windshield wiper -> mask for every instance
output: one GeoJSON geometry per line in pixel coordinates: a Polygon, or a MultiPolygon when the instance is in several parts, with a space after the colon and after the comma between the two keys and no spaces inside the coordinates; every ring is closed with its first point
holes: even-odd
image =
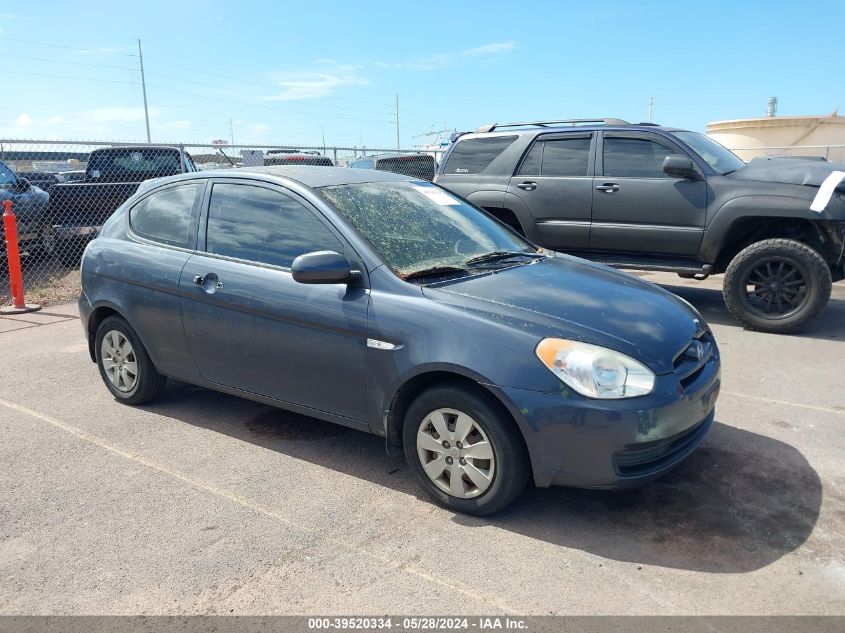
{"type": "Polygon", "coordinates": [[[455,266],[434,266],[432,267],[426,268],[408,273],[400,276],[403,280],[408,281],[414,279],[420,279],[424,278],[445,276],[460,273],[467,274],[467,271],[463,268],[455,266]]]}
{"type": "Polygon", "coordinates": [[[469,258],[465,263],[469,265],[479,264],[518,257],[541,258],[543,255],[537,253],[520,251],[496,251],[469,258]]]}

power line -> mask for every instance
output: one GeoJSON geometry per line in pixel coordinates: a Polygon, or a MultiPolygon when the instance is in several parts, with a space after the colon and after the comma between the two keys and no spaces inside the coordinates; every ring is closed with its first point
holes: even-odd
{"type": "Polygon", "coordinates": [[[322,117],[323,116],[331,116],[332,118],[376,123],[393,123],[393,121],[378,120],[353,117],[347,117],[340,115],[326,115],[322,113],[317,113],[263,105],[221,98],[210,95],[206,95],[157,86],[148,86],[154,89],[217,102],[223,102],[248,107],[308,116],[322,117]]]}
{"type": "Polygon", "coordinates": [[[95,52],[99,54],[105,54],[118,55],[132,57],[137,57],[137,55],[117,51],[101,49],[97,50],[93,50],[89,48],[83,48],[51,43],[41,42],[11,37],[3,36],[3,41],[13,41],[17,42],[68,50],[72,50],[85,53],[90,53],[95,52]]]}
{"type": "MultiPolygon", "coordinates": [[[[182,83],[186,83],[206,87],[214,88],[221,91],[244,96],[249,96],[261,99],[268,99],[274,95],[263,94],[251,92],[246,93],[242,90],[214,85],[210,85],[208,82],[196,81],[175,76],[146,70],[146,75],[168,79],[182,83]]],[[[339,106],[327,104],[314,103],[309,101],[309,107],[319,107],[337,110],[356,112],[362,112],[370,114],[380,114],[380,112],[355,108],[349,108],[345,106],[339,106]]],[[[278,90],[279,86],[273,86],[267,85],[278,90]]],[[[151,58],[144,58],[147,62],[151,58]]]]}
{"type": "Polygon", "coordinates": [[[8,53],[2,53],[3,57],[7,57],[35,61],[83,66],[110,69],[125,70],[137,72],[136,68],[83,62],[78,62],[66,60],[61,60],[27,56],[8,53]]]}
{"type": "Polygon", "coordinates": [[[140,85],[140,82],[123,80],[114,80],[86,77],[78,77],[63,75],[56,75],[41,73],[36,73],[20,71],[0,70],[1,73],[57,79],[68,79],[78,81],[86,81],[104,83],[131,85],[140,85]]]}

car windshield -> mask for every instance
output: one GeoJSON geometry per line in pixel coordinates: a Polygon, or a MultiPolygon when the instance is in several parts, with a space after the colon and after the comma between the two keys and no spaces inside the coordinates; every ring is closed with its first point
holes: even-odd
{"type": "Polygon", "coordinates": [[[533,246],[476,208],[433,185],[417,181],[375,182],[325,187],[319,190],[358,230],[370,243],[395,273],[404,278],[415,276],[424,271],[457,272],[475,263],[480,256],[495,254],[494,258],[504,259],[508,254],[534,256],[537,252],[533,246]]]}
{"type": "Polygon", "coordinates": [[[745,165],[744,161],[720,144],[706,136],[696,132],[683,131],[675,132],[676,136],[690,147],[716,171],[723,175],[733,172],[745,165]]]}

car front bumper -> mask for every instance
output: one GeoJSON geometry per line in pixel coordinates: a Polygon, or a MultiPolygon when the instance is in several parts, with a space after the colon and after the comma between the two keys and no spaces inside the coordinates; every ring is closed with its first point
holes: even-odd
{"type": "Polygon", "coordinates": [[[546,393],[506,387],[495,387],[522,429],[530,456],[536,485],[542,487],[553,485],[596,488],[625,488],[647,483],[675,467],[693,452],[706,436],[714,421],[716,400],[720,386],[720,364],[717,354],[707,362],[692,384],[682,387],[675,375],[657,376],[653,393],[646,396],[616,400],[596,400],[583,397],[563,385],[559,393],[546,393]]]}

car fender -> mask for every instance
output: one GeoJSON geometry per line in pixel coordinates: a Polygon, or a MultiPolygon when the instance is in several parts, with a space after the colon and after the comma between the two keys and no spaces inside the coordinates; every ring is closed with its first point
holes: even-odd
{"type": "Polygon", "coordinates": [[[803,197],[782,195],[759,195],[755,194],[733,198],[720,207],[707,227],[702,242],[699,254],[699,260],[706,263],[715,262],[724,246],[731,240],[732,229],[738,221],[750,217],[806,220],[816,222],[820,220],[833,219],[829,211],[818,213],[809,209],[811,200],[803,197]]]}
{"type": "Polygon", "coordinates": [[[503,202],[503,207],[508,209],[514,213],[519,221],[528,239],[535,243],[539,243],[541,241],[534,218],[529,209],[528,205],[519,196],[506,191],[503,202]]]}
{"type": "Polygon", "coordinates": [[[382,415],[377,428],[370,429],[376,434],[385,437],[388,444],[401,445],[400,421],[394,417],[400,394],[405,387],[416,384],[424,389],[430,384],[449,382],[450,377],[457,381],[466,380],[476,385],[506,410],[513,418],[520,430],[523,437],[527,437],[531,430],[512,402],[505,396],[503,391],[484,375],[461,365],[443,362],[432,362],[415,366],[407,372],[396,378],[384,392],[382,415]]]}
{"type": "Polygon", "coordinates": [[[482,208],[502,208],[504,199],[504,190],[481,190],[470,193],[466,198],[467,201],[476,206],[482,208]]]}

